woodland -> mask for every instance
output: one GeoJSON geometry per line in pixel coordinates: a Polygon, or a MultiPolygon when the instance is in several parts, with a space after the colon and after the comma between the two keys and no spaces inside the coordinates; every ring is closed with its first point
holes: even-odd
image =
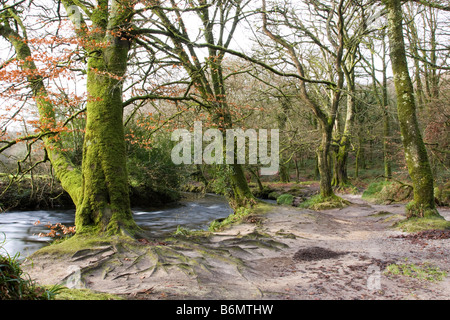
{"type": "MultiPolygon", "coordinates": [[[[51,255],[54,265],[70,256],[91,264],[81,266],[82,276],[101,268],[103,281],[114,268],[103,260],[105,256],[130,262],[138,269],[146,256],[154,267],[148,276],[144,267],[135,272],[150,278],[162,269],[187,268],[186,274],[201,277],[197,267],[219,260],[220,250],[233,252],[232,245],[247,250],[250,239],[260,248],[280,250],[302,231],[302,224],[289,223],[275,234],[285,240],[276,242],[269,231],[272,222],[300,211],[314,217],[325,237],[328,226],[365,210],[362,202],[380,206],[370,215],[396,211],[388,205],[401,205],[397,223],[410,228],[401,234],[405,239],[419,231],[448,247],[450,192],[450,66],[450,8],[447,0],[95,0],[0,0],[0,215],[15,210],[48,210],[62,207],[75,209],[74,226],[54,225],[48,235],[59,238],[56,244],[36,252],[33,264],[38,265],[51,255]],[[279,169],[276,175],[261,175],[262,163],[174,164],[170,153],[176,143],[170,136],[177,128],[192,131],[197,120],[207,129],[279,129],[279,169]],[[212,221],[208,231],[198,232],[179,227],[174,240],[151,240],[135,221],[133,207],[163,207],[178,202],[188,194],[216,194],[224,197],[233,212],[228,218],[212,221]],[[237,230],[240,237],[216,242],[217,232],[229,235],[237,230]],[[244,236],[247,224],[257,226],[244,236]],[[181,250],[197,253],[194,257],[181,250]]],[[[8,269],[20,270],[20,263],[12,259],[10,269],[0,261],[0,299],[14,298],[15,288],[8,288],[4,279],[8,269]]],[[[168,292],[138,289],[133,292],[93,289],[133,297],[167,298],[168,292]]],[[[33,289],[20,298],[51,299],[60,288],[33,289]]],[[[190,292],[176,297],[200,298],[209,293],[200,290],[194,293],[190,292]]],[[[241,265],[234,253],[227,254],[225,264],[241,265]]],[[[370,264],[388,270],[388,261],[377,260],[370,264]]],[[[441,271],[449,271],[447,261],[441,260],[441,271]]],[[[50,279],[52,284],[68,278],[67,272],[58,279],[50,279]]],[[[306,260],[296,250],[293,261],[306,260]]],[[[130,276],[122,270],[115,278],[130,276]]],[[[224,294],[214,292],[213,298],[224,298],[224,294]]],[[[382,298],[405,298],[399,294],[382,298]]],[[[257,292],[265,292],[260,284],[257,292]]]]}

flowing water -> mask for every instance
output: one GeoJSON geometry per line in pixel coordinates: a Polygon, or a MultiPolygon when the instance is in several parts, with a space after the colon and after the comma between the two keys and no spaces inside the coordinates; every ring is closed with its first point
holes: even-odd
{"type": "MultiPolygon", "coordinates": [[[[224,197],[211,194],[207,194],[203,197],[192,200],[182,200],[179,204],[162,208],[133,208],[135,222],[142,228],[149,231],[150,236],[157,237],[165,236],[177,230],[178,225],[193,230],[205,230],[213,220],[226,217],[232,213],[232,210],[224,197]]],[[[8,254],[12,257],[20,252],[20,257],[25,257],[42,247],[48,245],[54,239],[47,237],[41,237],[37,235],[40,233],[49,233],[49,228],[45,226],[49,223],[54,224],[59,223],[69,226],[73,226],[75,210],[35,210],[33,211],[13,211],[0,213],[0,254],[8,254]],[[40,224],[34,224],[39,220],[40,224]]]]}

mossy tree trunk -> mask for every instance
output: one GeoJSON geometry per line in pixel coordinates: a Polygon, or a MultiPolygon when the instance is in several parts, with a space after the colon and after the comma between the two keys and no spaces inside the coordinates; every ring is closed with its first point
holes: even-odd
{"type": "MultiPolygon", "coordinates": [[[[133,234],[138,230],[131,213],[128,191],[128,183],[123,122],[122,82],[126,69],[130,43],[124,30],[129,27],[134,10],[131,3],[115,1],[99,1],[97,6],[89,13],[92,23],[89,28],[81,15],[74,15],[75,2],[68,0],[62,2],[75,26],[76,32],[88,53],[87,76],[87,97],[85,138],[83,148],[83,159],[81,171],[75,168],[63,151],[60,142],[50,134],[43,138],[45,147],[57,176],[65,190],[69,193],[76,207],[76,215],[75,220],[77,233],[116,234],[122,232],[133,234]]],[[[54,107],[49,101],[42,77],[32,75],[36,69],[27,40],[16,34],[4,24],[0,33],[12,43],[19,58],[27,62],[22,65],[22,69],[31,70],[28,80],[34,96],[41,120],[47,130],[51,132],[56,126],[56,121],[54,107]]]]}
{"type": "MultiPolygon", "coordinates": [[[[360,14],[352,14],[347,17],[347,22],[341,21],[340,33],[345,41],[342,40],[345,51],[344,57],[337,62],[341,63],[341,68],[346,80],[346,100],[347,104],[344,127],[341,134],[338,125],[338,149],[335,155],[335,162],[333,182],[333,186],[342,187],[347,186],[350,182],[347,169],[348,163],[348,157],[351,146],[351,141],[355,125],[356,103],[356,78],[355,69],[361,58],[359,56],[359,47],[367,31],[367,23],[365,15],[361,12],[360,14]],[[353,31],[350,25],[359,25],[360,27],[353,31]]],[[[342,21],[344,13],[343,9],[340,13],[342,21]]]]}
{"type": "Polygon", "coordinates": [[[133,5],[127,2],[113,1],[108,9],[107,3],[101,3],[94,11],[92,15],[94,32],[88,38],[93,45],[85,48],[90,52],[87,67],[87,88],[88,100],[86,108],[87,116],[83,152],[82,175],[82,195],[77,207],[76,218],[77,232],[91,231],[104,232],[111,234],[122,232],[134,233],[138,229],[134,221],[130,207],[128,180],[126,165],[126,153],[123,120],[123,104],[122,89],[124,76],[127,68],[128,54],[131,44],[130,37],[125,30],[131,28],[131,20],[134,13],[133,5]]]}
{"type": "Polygon", "coordinates": [[[247,166],[248,171],[255,177],[256,182],[258,186],[258,190],[261,191],[265,190],[261,180],[260,175],[259,177],[258,172],[254,172],[256,171],[252,169],[253,168],[249,166],[248,168],[247,166]]]}
{"type": "Polygon", "coordinates": [[[388,12],[388,32],[391,61],[397,98],[397,106],[398,116],[402,139],[408,171],[413,183],[414,193],[414,200],[407,206],[408,216],[414,216],[421,217],[439,215],[435,208],[433,182],[433,177],[427,153],[422,137],[416,115],[416,106],[414,98],[414,91],[408,68],[403,33],[401,0],[383,0],[388,12]]]}
{"type": "Polygon", "coordinates": [[[349,180],[347,171],[348,157],[349,151],[350,149],[351,137],[354,125],[355,103],[355,81],[354,71],[346,71],[346,75],[348,87],[347,106],[345,124],[343,131],[338,142],[338,149],[336,154],[334,158],[335,162],[333,174],[333,178],[332,185],[338,187],[344,187],[349,184],[349,180]]]}
{"type": "Polygon", "coordinates": [[[247,207],[253,205],[255,202],[255,198],[248,185],[247,180],[244,173],[243,166],[239,164],[234,164],[230,166],[231,173],[230,176],[232,187],[233,192],[233,196],[230,203],[234,209],[241,207],[247,207]]]}
{"type": "MultiPolygon", "coordinates": [[[[277,117],[278,129],[283,132],[285,131],[291,105],[290,99],[287,97],[279,98],[281,107],[281,110],[278,112],[277,117]]],[[[289,161],[285,161],[284,157],[284,153],[282,150],[279,154],[280,163],[279,166],[279,173],[280,181],[284,183],[290,182],[290,174],[289,161]]]]}
{"type": "Polygon", "coordinates": [[[324,198],[328,198],[334,196],[332,185],[332,170],[330,160],[330,151],[332,136],[332,126],[330,125],[322,124],[322,136],[321,143],[317,151],[317,160],[318,168],[320,176],[320,195],[324,198]]]}
{"type": "MultiPolygon", "coordinates": [[[[385,41],[383,41],[382,48],[382,84],[381,101],[381,105],[383,109],[383,151],[384,165],[385,179],[388,180],[392,177],[391,150],[390,144],[391,136],[391,128],[389,116],[389,105],[388,94],[387,67],[388,69],[387,60],[387,46],[385,41]]],[[[383,30],[381,35],[384,40],[385,38],[385,30],[383,30]]]]}
{"type": "Polygon", "coordinates": [[[384,167],[384,171],[385,179],[388,180],[392,177],[391,151],[390,143],[391,137],[391,128],[389,116],[389,105],[387,89],[387,72],[386,74],[387,66],[387,62],[383,59],[383,73],[382,96],[383,120],[383,151],[384,167]]]}
{"type": "Polygon", "coordinates": [[[133,222],[128,193],[128,181],[126,167],[126,157],[123,122],[122,93],[122,86],[119,80],[111,75],[122,77],[126,69],[127,53],[126,45],[119,44],[92,55],[88,64],[88,82],[87,86],[89,97],[87,105],[87,118],[83,152],[82,176],[83,174],[82,197],[77,208],[76,220],[77,230],[81,232],[89,227],[99,228],[104,231],[115,232],[121,228],[129,229],[133,222]]]}

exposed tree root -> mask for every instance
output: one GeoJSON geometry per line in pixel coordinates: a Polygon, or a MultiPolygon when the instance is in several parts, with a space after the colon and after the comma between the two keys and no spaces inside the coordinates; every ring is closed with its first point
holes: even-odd
{"type": "MultiPolygon", "coordinates": [[[[246,235],[232,238],[213,243],[205,238],[201,242],[196,239],[192,240],[187,237],[180,237],[174,238],[162,245],[155,245],[143,244],[137,241],[117,242],[112,241],[110,245],[103,245],[95,247],[83,248],[75,251],[68,260],[68,265],[75,265],[80,266],[60,281],[64,284],[78,274],[79,282],[85,286],[89,283],[89,279],[95,275],[104,280],[112,280],[127,279],[131,277],[138,277],[145,278],[168,275],[174,270],[180,271],[190,278],[196,279],[199,284],[204,277],[220,279],[221,266],[228,266],[227,269],[243,277],[246,269],[243,260],[238,256],[255,254],[256,248],[278,250],[287,246],[274,240],[269,236],[255,231],[246,235]]],[[[58,252],[54,247],[53,251],[55,260],[58,252]]]]}

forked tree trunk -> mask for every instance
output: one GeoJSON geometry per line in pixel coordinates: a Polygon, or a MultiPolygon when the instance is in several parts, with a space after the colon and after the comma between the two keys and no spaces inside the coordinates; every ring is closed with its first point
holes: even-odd
{"type": "MultiPolygon", "coordinates": [[[[120,32],[120,28],[130,22],[133,8],[113,0],[111,7],[98,7],[93,23],[97,30],[86,38],[86,50],[89,51],[87,89],[88,99],[86,111],[87,120],[83,152],[82,172],[76,169],[62,150],[62,146],[57,139],[52,139],[50,134],[43,139],[49,158],[63,187],[70,195],[76,207],[75,221],[77,233],[114,234],[122,232],[133,234],[139,230],[133,219],[129,202],[124,133],[123,125],[122,78],[126,70],[128,52],[130,44],[120,32]]],[[[29,72],[28,81],[33,93],[43,126],[51,133],[56,127],[55,109],[47,97],[47,92],[42,77],[33,74],[36,70],[28,42],[6,25],[0,25],[0,34],[8,40],[14,47],[18,58],[26,62],[20,66],[23,70],[29,72]]],[[[86,35],[87,27],[80,16],[78,21],[83,28],[76,30],[80,36],[86,35]]],[[[68,11],[73,10],[70,1],[62,1],[68,11]]]]}
{"type": "Polygon", "coordinates": [[[120,80],[126,70],[128,48],[129,44],[124,41],[113,41],[110,47],[90,58],[88,65],[88,78],[87,88],[88,94],[86,130],[83,149],[82,179],[83,179],[81,200],[77,207],[76,220],[77,232],[82,232],[93,228],[103,232],[114,233],[124,230],[130,231],[136,229],[131,210],[128,191],[128,179],[126,167],[126,152],[124,135],[123,120],[122,85],[120,80]]]}
{"type": "Polygon", "coordinates": [[[334,164],[333,178],[332,185],[338,187],[344,187],[348,185],[349,181],[347,169],[348,159],[348,152],[349,154],[351,136],[353,128],[354,116],[355,105],[354,90],[354,84],[351,89],[351,95],[347,95],[347,105],[346,120],[344,130],[340,139],[338,149],[335,155],[334,164]]]}

